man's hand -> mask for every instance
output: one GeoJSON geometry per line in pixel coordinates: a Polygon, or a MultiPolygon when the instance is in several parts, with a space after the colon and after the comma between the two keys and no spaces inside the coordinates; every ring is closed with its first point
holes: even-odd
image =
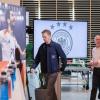
{"type": "Polygon", "coordinates": [[[94,69],[93,62],[93,60],[92,60],[88,63],[88,67],[92,68],[90,69],[93,70],[94,69]]]}
{"type": "Polygon", "coordinates": [[[88,65],[93,66],[97,66],[98,65],[98,61],[95,61],[91,60],[88,65]]]}
{"type": "Polygon", "coordinates": [[[30,73],[35,73],[35,70],[32,68],[30,68],[30,73]]]}
{"type": "Polygon", "coordinates": [[[89,66],[93,66],[93,60],[91,60],[88,64],[89,66]]]}
{"type": "Polygon", "coordinates": [[[31,67],[30,72],[34,74],[34,73],[38,73],[37,72],[33,67],[32,69],[31,67]]]}
{"type": "Polygon", "coordinates": [[[95,66],[99,65],[98,64],[98,61],[95,61],[91,60],[88,64],[91,68],[93,70],[95,66]]]}
{"type": "Polygon", "coordinates": [[[97,66],[99,64],[98,61],[94,61],[93,64],[95,66],[97,66]]]}

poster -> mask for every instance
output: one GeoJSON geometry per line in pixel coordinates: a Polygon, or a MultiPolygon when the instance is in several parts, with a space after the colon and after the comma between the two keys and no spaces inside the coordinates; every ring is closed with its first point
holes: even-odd
{"type": "Polygon", "coordinates": [[[21,54],[21,59],[25,59],[24,55],[23,57],[25,51],[26,43],[26,17],[25,19],[26,15],[25,8],[18,6],[6,4],[0,3],[0,60],[15,60],[15,49],[18,48],[21,54]]]}
{"type": "Polygon", "coordinates": [[[40,45],[44,42],[42,38],[42,36],[41,32],[46,29],[50,30],[52,35],[52,40],[60,44],[65,53],[68,59],[69,58],[86,58],[87,56],[87,22],[83,21],[69,21],[53,20],[34,20],[34,56],[36,56],[36,54],[40,45]]]}

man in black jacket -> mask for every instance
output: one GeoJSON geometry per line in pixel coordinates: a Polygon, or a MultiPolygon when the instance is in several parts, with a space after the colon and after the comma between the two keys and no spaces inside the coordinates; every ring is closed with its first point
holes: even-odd
{"type": "Polygon", "coordinates": [[[59,71],[64,71],[64,70],[66,66],[66,56],[61,47],[59,44],[53,41],[52,42],[51,36],[51,32],[48,30],[46,29],[42,31],[42,35],[44,42],[44,43],[40,45],[42,46],[40,46],[34,61],[36,62],[33,65],[33,67],[31,71],[35,71],[34,70],[40,62],[41,67],[41,71],[44,75],[46,81],[46,85],[48,90],[48,96],[47,100],[57,100],[56,92],[55,91],[55,84],[57,77],[59,71]],[[60,69],[59,64],[59,57],[61,57],[62,65],[62,66],[60,69]]]}

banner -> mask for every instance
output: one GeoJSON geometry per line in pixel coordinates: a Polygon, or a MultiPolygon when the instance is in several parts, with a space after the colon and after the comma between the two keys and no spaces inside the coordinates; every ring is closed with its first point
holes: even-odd
{"type": "Polygon", "coordinates": [[[65,21],[55,20],[57,21],[51,20],[34,20],[34,47],[34,56],[35,56],[37,52],[39,47],[43,42],[42,36],[41,32],[45,29],[47,29],[51,31],[52,35],[52,40],[60,44],[65,53],[68,59],[69,58],[83,58],[87,57],[87,22],[77,21],[65,21]]]}
{"type": "MultiPolygon", "coordinates": [[[[22,53],[24,52],[26,45],[26,17],[25,19],[26,15],[25,8],[18,6],[6,4],[0,3],[0,59],[3,60],[14,60],[15,58],[15,49],[18,48],[21,54],[22,55],[23,55],[22,53]]],[[[23,58],[23,57],[24,56],[20,57],[23,58]]]]}

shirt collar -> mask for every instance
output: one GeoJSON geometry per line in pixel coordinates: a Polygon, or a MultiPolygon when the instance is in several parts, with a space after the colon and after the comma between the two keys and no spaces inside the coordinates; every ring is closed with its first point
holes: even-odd
{"type": "Polygon", "coordinates": [[[52,46],[53,42],[52,39],[50,43],[51,44],[48,44],[44,43],[48,46],[52,46]]]}

